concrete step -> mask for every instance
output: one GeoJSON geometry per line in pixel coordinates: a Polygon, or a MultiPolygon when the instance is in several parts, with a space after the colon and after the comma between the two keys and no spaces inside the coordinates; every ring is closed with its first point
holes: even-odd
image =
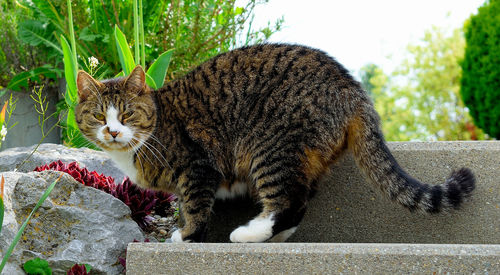
{"type": "Polygon", "coordinates": [[[186,244],[133,243],[128,246],[127,259],[127,274],[159,275],[164,274],[300,274],[500,274],[500,245],[462,245],[408,244],[370,244],[348,243],[285,243],[239,244],[224,243],[186,244]]]}
{"type": "Polygon", "coordinates": [[[500,274],[500,141],[480,142],[401,142],[389,143],[389,147],[400,164],[408,173],[421,181],[433,184],[442,183],[453,169],[469,166],[477,176],[477,186],[472,196],[460,210],[436,215],[412,213],[381,195],[377,188],[366,183],[349,154],[331,168],[331,172],[322,182],[318,193],[311,201],[305,216],[297,231],[286,244],[222,244],[229,241],[229,233],[240,225],[244,224],[258,213],[258,207],[248,200],[216,203],[208,234],[208,241],[221,244],[130,244],[127,260],[128,274],[144,274],[141,269],[171,270],[173,274],[183,270],[188,274],[199,268],[208,274],[241,272],[256,273],[332,273],[372,271],[376,273],[386,273],[395,270],[399,272],[417,273],[421,271],[443,273],[479,273],[500,274]]]}
{"type": "MultiPolygon", "coordinates": [[[[485,142],[390,142],[389,147],[400,164],[409,174],[424,182],[432,184],[443,183],[453,169],[468,167],[476,174],[477,186],[472,196],[465,202],[460,210],[434,215],[419,213],[412,213],[405,208],[391,201],[374,186],[365,181],[350,154],[333,166],[329,175],[322,181],[315,197],[311,200],[305,216],[296,232],[289,241],[294,242],[374,243],[411,243],[500,244],[500,141],[489,141],[485,142]]],[[[229,234],[238,226],[246,223],[258,213],[258,209],[249,199],[230,202],[217,202],[214,211],[208,234],[208,242],[229,242],[229,234]]]]}

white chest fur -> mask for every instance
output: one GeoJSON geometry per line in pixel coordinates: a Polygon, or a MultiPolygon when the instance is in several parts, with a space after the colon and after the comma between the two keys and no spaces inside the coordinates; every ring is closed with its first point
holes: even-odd
{"type": "Polygon", "coordinates": [[[119,169],[129,177],[132,182],[136,183],[137,181],[137,170],[133,162],[133,158],[134,152],[129,152],[109,151],[105,151],[117,165],[119,169]]]}

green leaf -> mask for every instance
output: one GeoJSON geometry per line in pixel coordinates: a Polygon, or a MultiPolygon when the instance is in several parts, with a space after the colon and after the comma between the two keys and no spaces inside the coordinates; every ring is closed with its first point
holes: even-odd
{"type": "Polygon", "coordinates": [[[78,98],[76,80],[76,73],[77,67],[75,63],[72,55],[72,51],[67,41],[63,35],[61,35],[61,45],[63,49],[64,55],[64,65],[65,77],[67,84],[67,89],[65,97],[67,103],[70,108],[75,106],[78,102],[78,98]]]}
{"type": "Polygon", "coordinates": [[[173,49],[171,49],[161,54],[150,67],[147,71],[147,74],[151,76],[153,79],[155,83],[158,88],[163,86],[165,77],[168,69],[172,54],[173,54],[173,49]]]}
{"type": "Polygon", "coordinates": [[[44,66],[20,73],[14,76],[8,84],[6,89],[17,91],[22,91],[22,88],[29,88],[29,80],[36,82],[41,82],[41,75],[52,79],[56,79],[56,71],[58,70],[53,68],[49,65],[44,65],[44,66]]]}
{"type": "Polygon", "coordinates": [[[51,275],[52,271],[47,260],[42,259],[38,258],[36,258],[26,262],[23,266],[24,271],[28,274],[39,275],[51,275]]]}
{"type": "Polygon", "coordinates": [[[156,84],[154,80],[150,75],[146,73],[145,75],[146,77],[146,81],[147,85],[151,87],[152,89],[156,90],[157,88],[156,84]]]}
{"type": "Polygon", "coordinates": [[[89,273],[90,273],[90,272],[92,268],[93,267],[89,264],[84,264],[86,269],[86,272],[89,273]]]}
{"type": "Polygon", "coordinates": [[[56,7],[57,4],[54,3],[54,1],[46,0],[32,0],[32,1],[41,13],[50,20],[53,24],[55,26],[59,29],[60,32],[64,33],[64,21],[59,15],[59,13],[56,7]]]}
{"type": "Polygon", "coordinates": [[[85,27],[80,33],[78,37],[81,40],[89,42],[93,42],[103,37],[104,36],[100,34],[96,34],[92,33],[89,27],[85,27]]]}
{"type": "Polygon", "coordinates": [[[122,68],[126,75],[130,74],[130,72],[134,69],[135,65],[134,59],[125,36],[122,31],[117,27],[119,26],[115,26],[115,39],[120,61],[122,68]]]}
{"type": "Polygon", "coordinates": [[[68,110],[67,119],[67,124],[68,128],[78,129],[78,126],[76,122],[74,110],[75,109],[71,108],[68,110]]]}
{"type": "Polygon", "coordinates": [[[38,202],[28,216],[19,229],[17,233],[9,247],[5,253],[1,263],[0,264],[0,273],[1,275],[3,269],[11,255],[15,247],[19,241],[24,231],[32,216],[43,203],[47,198],[52,191],[56,184],[60,179],[64,173],[65,172],[61,172],[60,176],[48,187],[47,188],[42,196],[38,202]]]}
{"type": "Polygon", "coordinates": [[[3,223],[4,211],[4,206],[2,197],[0,197],[0,234],[1,232],[3,223]]]}
{"type": "Polygon", "coordinates": [[[33,46],[37,46],[43,44],[54,49],[62,54],[63,52],[60,47],[59,47],[53,42],[49,39],[52,37],[52,32],[47,29],[42,22],[35,20],[26,20],[18,24],[18,35],[20,40],[28,44],[33,46]]]}

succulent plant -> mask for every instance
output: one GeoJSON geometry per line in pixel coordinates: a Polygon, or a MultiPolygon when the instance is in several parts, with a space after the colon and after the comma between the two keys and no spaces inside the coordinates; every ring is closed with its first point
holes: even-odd
{"type": "Polygon", "coordinates": [[[140,188],[132,183],[129,178],[125,178],[123,182],[114,189],[111,194],[122,201],[130,207],[132,213],[132,217],[143,229],[147,227],[152,219],[149,215],[152,211],[157,201],[155,197],[154,192],[150,190],[145,190],[140,188]]]}
{"type": "Polygon", "coordinates": [[[33,171],[53,170],[65,172],[72,176],[76,180],[84,185],[93,187],[111,194],[126,204],[131,210],[131,216],[138,224],[142,229],[146,229],[153,218],[149,215],[154,209],[157,214],[166,214],[165,209],[169,208],[171,202],[176,199],[175,195],[169,194],[161,192],[143,189],[132,183],[127,176],[121,184],[116,185],[112,177],[99,174],[95,171],[89,171],[85,168],[81,168],[76,162],[65,164],[59,160],[43,166],[38,167],[33,171]]]}
{"type": "Polygon", "coordinates": [[[76,180],[84,185],[93,187],[100,190],[110,193],[115,189],[114,179],[112,177],[99,174],[95,171],[90,172],[85,168],[80,168],[77,162],[72,162],[68,164],[63,163],[63,162],[59,160],[46,165],[37,167],[34,171],[40,172],[44,170],[53,170],[65,172],[72,176],[76,180]]]}
{"type": "Polygon", "coordinates": [[[90,274],[87,272],[90,272],[90,266],[88,265],[80,264],[82,265],[76,264],[65,274],[70,275],[85,275],[90,274]]]}

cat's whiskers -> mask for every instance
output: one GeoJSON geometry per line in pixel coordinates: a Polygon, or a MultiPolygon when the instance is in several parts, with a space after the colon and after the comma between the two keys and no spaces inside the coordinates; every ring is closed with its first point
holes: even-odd
{"type": "Polygon", "coordinates": [[[171,169],[173,169],[172,168],[166,159],[163,155],[158,149],[148,142],[147,141],[143,141],[143,144],[145,148],[149,150],[152,155],[161,163],[163,167],[167,167],[171,169]],[[156,153],[152,150],[153,148],[156,152],[156,153]],[[161,160],[160,158],[161,156],[161,160]]]}
{"type": "MultiPolygon", "coordinates": [[[[143,145],[155,156],[160,163],[165,164],[162,166],[166,167],[167,165],[171,170],[172,168],[168,161],[159,149],[151,143],[146,140],[142,140],[143,145]],[[159,159],[158,155],[160,155],[163,160],[164,163],[161,162],[163,161],[159,159]],[[151,149],[151,148],[155,150],[158,154],[155,154],[151,149]]],[[[166,147],[162,144],[161,143],[157,137],[152,134],[149,134],[149,139],[150,139],[156,142],[156,144],[160,145],[165,151],[166,152],[168,151],[166,147]]],[[[146,132],[138,132],[138,134],[147,135],[148,135],[146,132]]]]}
{"type": "Polygon", "coordinates": [[[141,146],[137,147],[136,152],[139,154],[147,161],[151,164],[154,165],[154,164],[148,155],[144,152],[143,147],[144,143],[142,141],[131,139],[134,140],[135,144],[141,144],[141,146]]]}
{"type": "MultiPolygon", "coordinates": [[[[144,174],[144,168],[141,159],[141,155],[145,155],[144,154],[141,150],[141,146],[140,145],[137,149],[136,153],[138,154],[137,160],[139,161],[139,164],[141,168],[142,174],[144,174]]],[[[136,139],[132,139],[127,143],[133,148],[140,142],[135,140],[136,139]]]]}

